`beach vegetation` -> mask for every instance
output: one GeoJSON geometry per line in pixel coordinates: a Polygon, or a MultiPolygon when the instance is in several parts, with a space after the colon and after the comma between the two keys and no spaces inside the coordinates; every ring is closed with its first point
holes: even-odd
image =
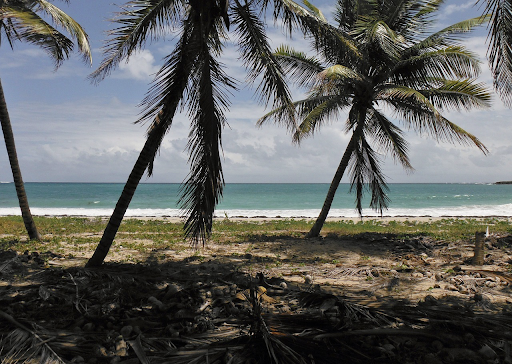
{"type": "MultiPolygon", "coordinates": [[[[72,50],[77,46],[85,61],[91,63],[92,59],[88,37],[83,28],[71,17],[50,2],[43,0],[0,1],[0,44],[7,44],[13,49],[16,42],[20,41],[35,45],[43,49],[54,62],[56,69],[68,58],[72,50]],[[51,23],[64,30],[68,36],[56,29],[51,23]],[[47,22],[44,18],[50,18],[51,22],[47,22]]],[[[2,84],[0,79],[0,121],[19,204],[25,227],[30,239],[40,239],[40,235],[31,213],[18,160],[13,131],[2,84]]]]}
{"type": "Polygon", "coordinates": [[[100,266],[107,255],[137,187],[144,174],[152,175],[155,158],[177,112],[186,110],[191,123],[187,149],[189,156],[190,172],[181,188],[179,204],[185,215],[184,233],[195,244],[204,244],[211,234],[215,207],[223,194],[224,180],[221,159],[221,147],[222,131],[226,122],[225,113],[230,104],[229,95],[238,88],[236,81],[226,73],[220,59],[231,31],[239,47],[241,61],[248,71],[247,83],[259,82],[257,89],[258,98],[262,103],[277,107],[287,113],[291,104],[290,92],[284,79],[282,68],[273,55],[265,29],[264,16],[268,12],[276,20],[281,20],[289,32],[304,21],[295,14],[305,10],[290,0],[260,0],[242,3],[237,0],[187,1],[152,1],[130,0],[113,20],[117,27],[110,31],[104,50],[104,59],[98,69],[91,74],[91,79],[98,83],[113,72],[121,62],[127,62],[132,55],[144,48],[147,42],[159,40],[170,33],[175,40],[174,48],[166,58],[141,104],[143,109],[141,118],[136,122],[149,124],[146,141],[131,172],[101,239],[87,266],[100,266]]]}
{"type": "MultiPolygon", "coordinates": [[[[336,240],[359,239],[371,240],[377,243],[389,239],[411,239],[417,237],[426,237],[448,243],[463,241],[473,241],[475,231],[485,231],[487,226],[492,226],[491,234],[512,234],[512,226],[508,219],[488,218],[477,219],[473,218],[448,218],[429,221],[419,221],[415,224],[405,221],[396,221],[392,223],[376,219],[355,223],[351,220],[329,221],[325,224],[325,230],[328,231],[326,239],[336,240]]],[[[0,217],[0,249],[13,249],[21,254],[26,251],[49,251],[66,256],[70,254],[77,257],[87,257],[96,244],[102,228],[102,220],[77,217],[35,217],[36,222],[41,228],[41,241],[30,240],[26,238],[22,217],[0,217]],[[64,231],[63,226],[68,226],[64,231]]],[[[132,251],[145,255],[151,252],[159,256],[159,252],[168,251],[179,253],[202,254],[200,250],[196,250],[185,241],[182,233],[183,223],[153,219],[148,224],[147,220],[127,219],[120,228],[116,241],[116,251],[132,251]]],[[[218,244],[230,246],[237,243],[244,254],[251,253],[258,250],[260,242],[271,243],[286,243],[298,238],[304,238],[314,221],[298,220],[286,222],[288,228],[284,231],[281,225],[273,221],[260,222],[254,221],[236,221],[236,224],[226,225],[223,220],[214,221],[215,235],[219,234],[218,244]]],[[[275,250],[270,260],[283,262],[283,251],[275,250]]],[[[339,263],[339,259],[314,256],[317,260],[335,264],[339,263]]],[[[370,261],[370,256],[361,253],[360,261],[370,261]]]]}
{"type": "Polygon", "coordinates": [[[323,227],[342,177],[348,172],[357,210],[362,215],[364,194],[370,192],[370,207],[382,214],[389,204],[386,180],[381,168],[381,154],[387,154],[409,171],[413,170],[408,154],[408,144],[404,136],[404,130],[412,130],[436,140],[474,146],[486,154],[487,150],[478,138],[448,120],[442,113],[450,110],[465,111],[475,108],[486,108],[490,106],[491,96],[485,85],[474,81],[480,72],[479,59],[460,43],[462,36],[489,20],[485,15],[457,23],[435,32],[431,31],[434,18],[443,1],[396,0],[382,1],[357,0],[353,1],[338,1],[334,16],[335,24],[330,24],[320,11],[308,2],[307,22],[304,29],[311,41],[315,53],[312,57],[283,44],[273,53],[287,74],[297,86],[308,90],[306,98],[294,102],[294,113],[284,113],[285,107],[277,108],[262,117],[259,124],[272,120],[290,127],[298,124],[292,139],[298,143],[317,132],[330,121],[347,117],[343,129],[350,137],[331,183],[320,213],[306,237],[317,237],[323,227]]]}

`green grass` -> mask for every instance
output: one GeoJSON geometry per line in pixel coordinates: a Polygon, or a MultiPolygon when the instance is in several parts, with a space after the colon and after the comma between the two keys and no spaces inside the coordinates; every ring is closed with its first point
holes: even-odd
{"type": "MultiPolygon", "coordinates": [[[[35,222],[43,238],[39,241],[28,241],[26,232],[21,217],[0,217],[0,249],[14,249],[18,251],[63,251],[63,246],[77,252],[92,249],[96,246],[107,223],[107,219],[78,217],[36,217],[35,222]]],[[[438,240],[453,241],[466,240],[474,238],[475,231],[485,231],[488,225],[492,233],[512,233],[512,228],[509,219],[490,218],[480,219],[458,219],[453,218],[426,222],[410,221],[393,221],[387,222],[376,219],[355,222],[350,220],[326,223],[322,231],[322,235],[333,239],[351,237],[369,233],[380,234],[391,234],[399,238],[403,237],[428,236],[438,240]]],[[[247,252],[251,251],[261,242],[280,241],[293,238],[303,238],[312,226],[313,221],[289,219],[261,221],[239,221],[224,219],[215,222],[212,235],[212,242],[228,245],[242,243],[248,243],[247,252]]],[[[160,249],[179,249],[187,245],[182,232],[182,223],[173,223],[162,220],[148,220],[126,219],[122,223],[116,238],[116,243],[135,250],[160,249]]]]}

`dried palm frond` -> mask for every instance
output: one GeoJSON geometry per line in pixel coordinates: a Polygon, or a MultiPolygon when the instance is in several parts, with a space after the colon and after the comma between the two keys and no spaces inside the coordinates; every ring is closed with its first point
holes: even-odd
{"type": "Polygon", "coordinates": [[[50,345],[52,338],[42,337],[36,332],[15,320],[12,316],[0,310],[0,318],[17,327],[0,341],[0,346],[2,349],[0,356],[1,363],[28,363],[33,360],[37,360],[42,364],[66,363],[54,350],[50,345]]]}
{"type": "MultiPolygon", "coordinates": [[[[262,301],[268,303],[273,303],[278,302],[273,298],[271,297],[266,294],[267,290],[265,287],[261,286],[257,286],[255,289],[255,294],[256,300],[260,302],[262,301]]],[[[251,289],[247,289],[238,293],[237,293],[235,297],[240,300],[245,301],[252,302],[252,300],[251,289]]]]}

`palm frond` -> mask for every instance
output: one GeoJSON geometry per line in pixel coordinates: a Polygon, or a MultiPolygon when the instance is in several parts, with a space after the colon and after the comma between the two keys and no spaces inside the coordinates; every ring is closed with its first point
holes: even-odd
{"type": "Polygon", "coordinates": [[[327,22],[327,20],[321,11],[315,6],[307,0],[303,0],[304,5],[319,19],[325,22],[327,22]]]}
{"type": "Polygon", "coordinates": [[[109,39],[103,49],[105,57],[99,67],[88,77],[96,83],[102,80],[112,72],[119,64],[122,61],[129,58],[134,52],[143,48],[148,40],[154,40],[160,38],[171,27],[177,26],[181,17],[184,14],[185,8],[183,0],[133,0],[128,2],[123,10],[112,20],[121,26],[108,32],[109,39]]]}
{"type": "Polygon", "coordinates": [[[186,236],[196,244],[200,241],[204,244],[211,233],[214,210],[221,197],[224,183],[220,156],[221,148],[221,134],[225,119],[223,111],[227,108],[228,102],[222,89],[227,87],[234,88],[234,84],[224,73],[221,66],[212,55],[205,43],[198,59],[199,64],[192,76],[192,86],[188,96],[190,109],[189,114],[192,120],[189,142],[186,147],[189,151],[190,174],[181,189],[181,195],[179,201],[180,207],[186,211],[187,215],[184,228],[186,236]]]}
{"type": "Polygon", "coordinates": [[[38,0],[37,5],[47,14],[51,17],[54,23],[66,30],[77,43],[80,53],[82,53],[84,60],[92,64],[92,56],[89,43],[88,36],[84,29],[71,17],[59,8],[46,0],[38,0]]]}
{"type": "Polygon", "coordinates": [[[449,80],[443,79],[438,81],[442,84],[442,86],[421,91],[428,98],[437,109],[444,110],[464,110],[468,111],[473,108],[489,108],[491,105],[491,95],[484,83],[476,83],[472,80],[468,79],[464,80],[449,80]]]}
{"type": "Polygon", "coordinates": [[[27,8],[3,6],[1,9],[4,22],[8,21],[10,33],[10,41],[13,39],[26,41],[40,47],[52,58],[57,68],[63,61],[68,58],[70,53],[73,49],[73,42],[45,21],[31,9],[27,8]]]}
{"type": "Polygon", "coordinates": [[[366,78],[356,71],[349,67],[342,65],[334,65],[327,68],[318,74],[318,80],[322,81],[326,80],[327,82],[331,80],[339,81],[340,80],[345,83],[356,82],[362,81],[366,78]]]}
{"type": "Polygon", "coordinates": [[[397,88],[389,93],[389,98],[384,99],[394,110],[405,125],[421,134],[426,134],[438,141],[457,143],[462,145],[475,146],[485,154],[487,153],[486,147],[473,135],[443,117],[430,101],[429,99],[418,91],[406,90],[401,90],[397,88]]]}
{"type": "Polygon", "coordinates": [[[364,135],[359,138],[353,151],[350,163],[350,169],[351,183],[350,192],[355,190],[356,198],[356,208],[359,214],[362,215],[362,204],[365,188],[371,189],[371,198],[370,207],[382,214],[383,210],[387,208],[390,200],[386,193],[388,188],[385,182],[385,177],[382,173],[380,165],[381,163],[377,154],[368,143],[364,135]]]}
{"type": "Polygon", "coordinates": [[[293,137],[293,141],[299,143],[305,138],[311,136],[325,123],[336,118],[342,110],[345,107],[349,105],[349,101],[336,95],[334,96],[321,96],[307,99],[300,103],[298,109],[298,114],[303,120],[293,137]]]}
{"type": "Polygon", "coordinates": [[[248,4],[242,6],[237,0],[235,0],[234,14],[235,13],[233,24],[236,26],[236,32],[240,35],[239,44],[239,48],[245,65],[249,70],[248,80],[252,83],[257,78],[261,75],[262,80],[256,91],[259,95],[260,100],[266,104],[272,100],[274,108],[281,110],[281,118],[290,123],[285,126],[291,130],[296,130],[296,123],[293,116],[293,110],[291,97],[289,89],[285,81],[285,76],[280,65],[272,53],[265,31],[264,25],[258,18],[254,10],[250,8],[248,4]]]}
{"type": "Polygon", "coordinates": [[[461,40],[462,36],[472,31],[477,27],[481,26],[489,21],[489,16],[480,16],[455,23],[432,34],[413,45],[413,48],[418,49],[423,49],[427,47],[432,47],[432,45],[443,46],[451,46],[461,40]]]}
{"type": "Polygon", "coordinates": [[[490,67],[494,77],[494,86],[506,104],[511,106],[512,102],[512,93],[510,85],[512,84],[512,2],[500,0],[478,0],[478,3],[486,2],[485,13],[491,13],[489,29],[489,39],[488,58],[490,67]]]}
{"type": "Polygon", "coordinates": [[[395,161],[397,161],[407,170],[413,170],[413,169],[408,156],[408,144],[403,135],[402,130],[395,125],[384,115],[376,109],[372,109],[369,113],[368,121],[367,125],[368,135],[372,137],[383,150],[390,153],[395,161]]]}
{"type": "Polygon", "coordinates": [[[373,57],[381,51],[389,57],[393,59],[397,58],[400,49],[404,47],[404,39],[392,29],[384,21],[367,16],[361,16],[359,21],[357,21],[351,34],[361,43],[368,43],[373,57]]]}
{"type": "Polygon", "coordinates": [[[473,78],[478,76],[480,72],[480,62],[475,54],[460,46],[450,46],[437,50],[429,50],[413,56],[409,56],[396,64],[396,68],[391,73],[394,82],[399,84],[403,83],[423,87],[430,82],[430,78],[473,78]]]}
{"type": "Polygon", "coordinates": [[[314,57],[308,57],[305,53],[297,51],[285,45],[278,47],[274,53],[275,56],[282,68],[284,73],[290,78],[294,80],[299,87],[312,87],[314,83],[315,78],[324,68],[319,60],[314,57]]]}

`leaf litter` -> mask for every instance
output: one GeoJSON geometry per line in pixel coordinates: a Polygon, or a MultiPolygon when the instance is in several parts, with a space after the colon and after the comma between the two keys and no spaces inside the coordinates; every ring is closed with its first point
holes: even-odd
{"type": "MultiPolygon", "coordinates": [[[[414,363],[425,364],[448,363],[511,363],[512,311],[509,301],[511,276],[509,272],[512,237],[503,236],[487,244],[486,266],[476,267],[468,265],[472,244],[450,244],[424,239],[407,240],[387,236],[362,234],[347,249],[364,249],[363,259],[326,264],[305,255],[299,270],[288,266],[268,267],[268,261],[247,253],[243,259],[221,259],[214,253],[201,263],[191,258],[160,263],[134,264],[108,263],[99,270],[47,263],[66,259],[52,253],[2,251],[0,257],[0,363],[218,363],[414,363]],[[410,293],[419,286],[430,286],[420,295],[410,293]],[[369,244],[375,247],[376,255],[367,249],[369,244]]],[[[325,249],[341,246],[343,242],[333,238],[314,240],[325,249]]]]}

